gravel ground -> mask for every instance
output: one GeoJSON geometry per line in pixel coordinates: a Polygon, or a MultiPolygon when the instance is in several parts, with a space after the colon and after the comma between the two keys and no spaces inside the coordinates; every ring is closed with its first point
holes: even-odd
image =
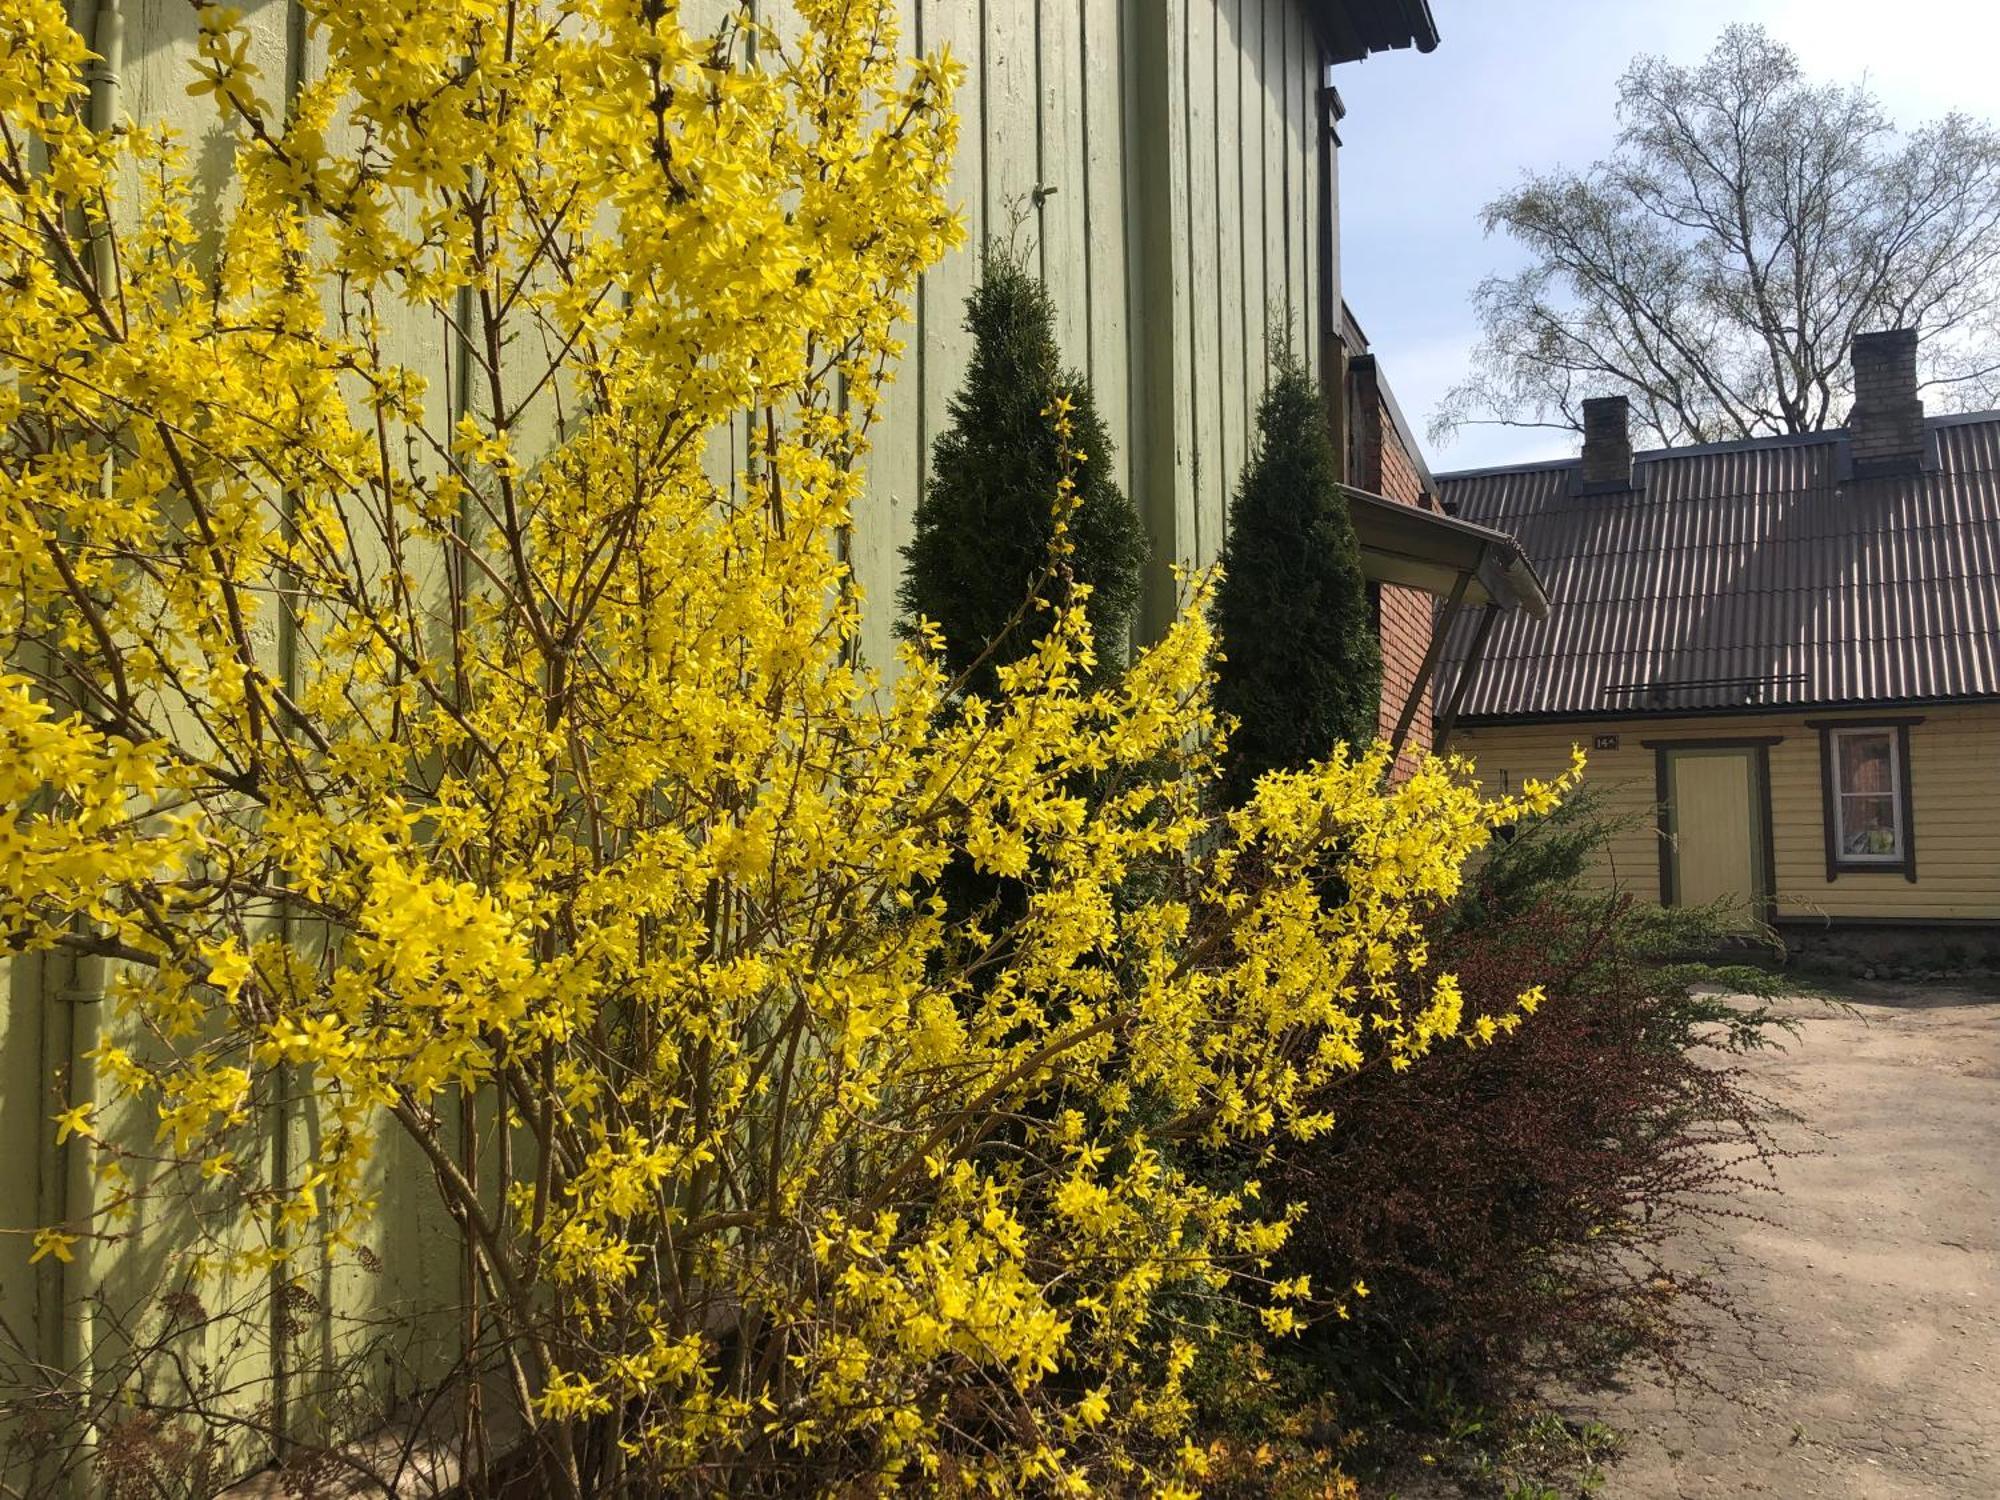
{"type": "Polygon", "coordinates": [[[1752,1061],[1758,1088],[1803,1116],[1804,1127],[1780,1127],[1782,1141],[1820,1154],[1782,1164],[1782,1194],[1748,1205],[1768,1219],[1713,1231],[1705,1245],[1747,1316],[1747,1328],[1723,1320],[1698,1366],[1715,1391],[1648,1378],[1561,1402],[1567,1416],[1605,1421],[1625,1435],[1625,1449],[1599,1493],[1614,1500],[1692,1500],[1749,1494],[1788,1500],[1903,1500],[1907,1497],[2000,1497],[2000,994],[1941,985],[1868,984],[1850,986],[1851,1015],[1800,1002],[1803,1034],[1785,1050],[1752,1061]]]}

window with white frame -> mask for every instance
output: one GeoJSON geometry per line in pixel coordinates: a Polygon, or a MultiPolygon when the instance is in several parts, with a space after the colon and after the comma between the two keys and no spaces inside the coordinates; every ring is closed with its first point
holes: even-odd
{"type": "Polygon", "coordinates": [[[1905,860],[1908,837],[1904,822],[1903,774],[1900,737],[1892,726],[1833,729],[1831,738],[1833,782],[1831,798],[1836,854],[1840,864],[1897,864],[1905,860]]]}

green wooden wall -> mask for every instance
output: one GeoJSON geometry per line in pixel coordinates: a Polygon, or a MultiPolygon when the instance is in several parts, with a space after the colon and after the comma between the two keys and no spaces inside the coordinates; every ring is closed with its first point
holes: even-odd
{"type": "Polygon", "coordinates": [[[1168,565],[1214,562],[1267,368],[1269,334],[1285,340],[1310,364],[1317,359],[1320,308],[1338,305],[1338,286],[1323,290],[1319,248],[1320,54],[1300,0],[904,0],[907,40],[924,50],[946,45],[965,66],[956,192],[969,229],[966,245],[927,276],[906,334],[909,352],[874,435],[869,502],[857,522],[854,565],[873,609],[864,641],[871,661],[888,661],[894,621],[889,609],[934,439],[967,357],[961,313],[988,240],[1011,243],[1039,268],[1057,309],[1058,332],[1070,361],[1088,377],[1115,443],[1118,479],[1142,509],[1154,540],[1156,566],[1142,628],[1157,632],[1174,607],[1168,565]]]}

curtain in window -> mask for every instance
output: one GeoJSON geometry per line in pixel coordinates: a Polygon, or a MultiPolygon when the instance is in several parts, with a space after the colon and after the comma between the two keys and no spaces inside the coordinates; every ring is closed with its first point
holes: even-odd
{"type": "Polygon", "coordinates": [[[1837,737],[1837,758],[1842,852],[1849,856],[1893,856],[1900,851],[1896,817],[1896,795],[1892,734],[1886,733],[1844,734],[1837,737]]]}

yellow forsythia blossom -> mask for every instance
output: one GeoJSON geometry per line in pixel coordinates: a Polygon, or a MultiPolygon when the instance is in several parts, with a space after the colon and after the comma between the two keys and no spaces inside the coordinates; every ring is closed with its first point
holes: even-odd
{"type": "MultiPolygon", "coordinates": [[[[1215,818],[1205,588],[1116,685],[1091,687],[1092,642],[1074,600],[990,702],[956,700],[933,659],[913,648],[889,684],[858,660],[860,598],[844,539],[889,519],[862,479],[868,431],[920,273],[963,238],[948,195],[954,62],[907,58],[887,0],[802,0],[782,33],[747,5],[701,25],[676,0],[306,0],[311,68],[294,99],[274,101],[251,18],[204,7],[187,83],[214,107],[236,155],[228,191],[162,131],[87,128],[87,55],[57,0],[8,0],[0,50],[0,942],[110,961],[96,1099],[59,1117],[113,1195],[31,1249],[67,1261],[80,1240],[160,1232],[172,1275],[328,1288],[329,1369],[400,1323],[380,1310],[385,1224],[452,1247],[451,1333],[477,1328],[492,1401],[514,1400],[546,1493],[580,1495],[585,1461],[718,1491],[931,1485],[1007,1493],[1186,1492],[1207,1461],[1186,1437],[1193,1307],[1236,1296],[1284,1240],[1291,1210],[1188,1172],[1190,1146],[1275,1144],[1327,1128],[1328,1089],[1380,1035],[1399,1066],[1459,1030],[1456,981],[1426,972],[1429,1004],[1403,1015],[1423,918],[1496,825],[1548,804],[1559,787],[1484,804],[1453,765],[1428,764],[1386,791],[1381,748],[1266,780],[1247,808],[1215,818]],[[940,883],[954,858],[1021,883],[1020,912],[954,918],[940,883]]],[[[1072,506],[1078,453],[1050,505],[1072,506]]],[[[1267,1309],[1282,1331],[1302,1283],[1267,1309]]]]}

